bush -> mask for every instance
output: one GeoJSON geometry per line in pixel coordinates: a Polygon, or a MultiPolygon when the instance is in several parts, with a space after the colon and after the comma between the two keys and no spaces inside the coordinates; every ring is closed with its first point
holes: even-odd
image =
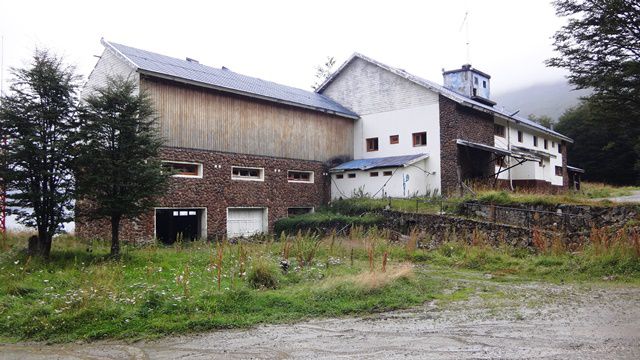
{"type": "Polygon", "coordinates": [[[275,289],[278,287],[280,278],[280,268],[275,263],[264,258],[259,258],[254,261],[247,275],[247,280],[251,287],[258,289],[264,288],[269,289],[275,289]]]}
{"type": "Polygon", "coordinates": [[[341,229],[348,225],[351,226],[361,226],[368,227],[376,225],[382,222],[382,217],[375,215],[368,214],[363,216],[351,216],[327,212],[314,213],[295,216],[288,218],[281,219],[275,222],[274,227],[274,232],[278,234],[284,232],[288,234],[294,234],[300,231],[305,231],[310,230],[319,233],[326,233],[333,229],[341,229]]]}

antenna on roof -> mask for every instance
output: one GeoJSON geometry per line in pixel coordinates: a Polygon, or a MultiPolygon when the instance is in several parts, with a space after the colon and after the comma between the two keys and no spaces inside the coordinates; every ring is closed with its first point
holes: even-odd
{"type": "Polygon", "coordinates": [[[464,28],[466,33],[466,39],[465,43],[466,47],[466,62],[467,64],[471,64],[470,53],[470,33],[469,29],[470,17],[470,12],[468,9],[465,11],[465,15],[459,31],[462,31],[463,27],[464,28]]]}

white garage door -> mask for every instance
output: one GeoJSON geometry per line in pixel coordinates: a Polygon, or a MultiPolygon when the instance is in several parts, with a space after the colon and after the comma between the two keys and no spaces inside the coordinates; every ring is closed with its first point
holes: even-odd
{"type": "Polygon", "coordinates": [[[262,208],[228,208],[227,221],[227,236],[230,238],[234,237],[249,236],[256,234],[262,233],[266,231],[266,209],[262,208]]]}

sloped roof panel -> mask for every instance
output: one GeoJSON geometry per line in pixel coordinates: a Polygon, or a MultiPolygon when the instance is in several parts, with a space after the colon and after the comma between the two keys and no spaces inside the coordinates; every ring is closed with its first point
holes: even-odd
{"type": "Polygon", "coordinates": [[[357,114],[325,96],[321,94],[283,85],[236,73],[225,68],[219,69],[200,64],[194,61],[183,60],[103,40],[104,45],[113,49],[127,59],[142,72],[161,75],[165,77],[181,79],[219,89],[261,98],[278,102],[283,102],[294,106],[298,106],[351,118],[358,118],[357,114]]]}
{"type": "Polygon", "coordinates": [[[337,172],[353,170],[368,170],[378,168],[387,168],[408,166],[420,160],[427,158],[428,154],[421,153],[421,154],[386,157],[363,159],[358,159],[347,162],[331,169],[332,172],[337,172]]]}

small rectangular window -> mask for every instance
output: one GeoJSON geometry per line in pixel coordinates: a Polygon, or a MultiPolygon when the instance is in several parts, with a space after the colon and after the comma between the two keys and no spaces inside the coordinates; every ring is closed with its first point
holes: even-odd
{"type": "Polygon", "coordinates": [[[533,136],[533,146],[537,147],[538,145],[538,140],[537,136],[533,136]]]}
{"type": "Polygon", "coordinates": [[[560,166],[555,166],[555,172],[556,176],[563,176],[563,168],[560,166]]]}
{"type": "Polygon", "coordinates": [[[254,168],[244,167],[232,166],[232,179],[237,180],[245,180],[264,181],[264,169],[260,168],[254,168]]]}
{"type": "Polygon", "coordinates": [[[349,175],[348,173],[348,178],[356,178],[356,174],[354,173],[350,173],[349,175]]]}
{"type": "Polygon", "coordinates": [[[287,178],[289,182],[298,182],[313,183],[314,181],[314,172],[312,171],[299,171],[289,170],[287,173],[287,178]]]}
{"type": "Polygon", "coordinates": [[[419,133],[414,133],[412,134],[413,140],[413,145],[414,147],[421,146],[425,146],[427,145],[427,141],[426,132],[417,132],[419,133]]]}
{"type": "Polygon", "coordinates": [[[546,139],[545,138],[543,142],[544,144],[544,149],[548,149],[548,140],[546,139]]]}
{"type": "Polygon", "coordinates": [[[554,142],[556,141],[552,141],[552,148],[555,148],[556,143],[554,142]]]}
{"type": "Polygon", "coordinates": [[[478,83],[478,77],[475,77],[474,75],[474,84],[477,85],[478,83]]]}
{"type": "Polygon", "coordinates": [[[377,172],[370,172],[370,177],[378,177],[379,173],[377,172]]]}
{"type": "Polygon", "coordinates": [[[162,166],[168,169],[173,173],[172,176],[179,177],[202,177],[202,164],[196,163],[187,162],[169,161],[162,161],[162,166]]]}
{"type": "Polygon", "coordinates": [[[494,124],[494,135],[501,137],[505,137],[505,126],[498,124],[494,124]]]}
{"type": "Polygon", "coordinates": [[[483,88],[487,89],[485,88],[487,88],[487,84],[486,80],[483,80],[483,88]]]}
{"type": "Polygon", "coordinates": [[[390,138],[390,144],[398,144],[399,142],[399,135],[391,135],[390,138]]]}
{"type": "Polygon", "coordinates": [[[367,149],[368,152],[377,151],[378,149],[378,139],[377,137],[375,138],[370,138],[366,139],[366,143],[367,149]]]}
{"type": "Polygon", "coordinates": [[[342,174],[336,174],[336,179],[343,179],[344,175],[342,174]]]}
{"type": "Polygon", "coordinates": [[[393,172],[391,171],[384,171],[383,174],[383,176],[392,176],[393,172]]]}
{"type": "Polygon", "coordinates": [[[523,133],[522,131],[518,131],[517,135],[518,141],[518,142],[522,143],[523,141],[523,133]]]}

